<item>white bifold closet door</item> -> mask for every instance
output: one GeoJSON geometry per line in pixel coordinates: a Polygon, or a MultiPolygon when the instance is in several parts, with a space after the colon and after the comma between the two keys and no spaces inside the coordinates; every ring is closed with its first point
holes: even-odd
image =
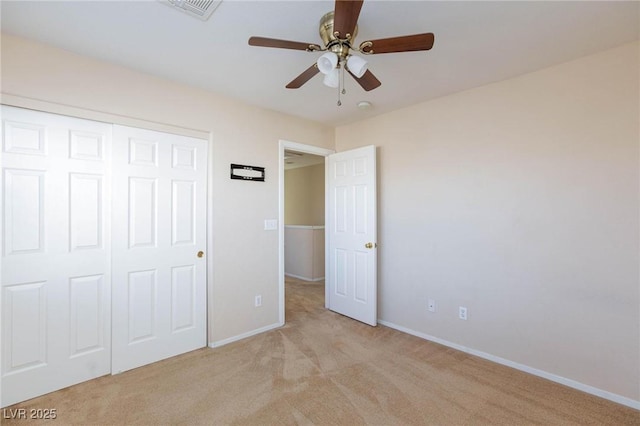
{"type": "Polygon", "coordinates": [[[206,342],[206,264],[204,254],[206,242],[206,178],[207,144],[204,140],[115,125],[113,131],[113,348],[112,372],[117,373],[205,346],[206,342]]]}
{"type": "Polygon", "coordinates": [[[111,371],[110,262],[110,208],[109,147],[112,125],[2,106],[2,233],[3,237],[1,294],[2,320],[1,336],[2,356],[2,407],[106,374],[111,371]]]}
{"type": "Polygon", "coordinates": [[[2,141],[0,186],[2,190],[2,246],[0,308],[1,379],[0,403],[2,407],[110,373],[116,373],[206,346],[206,214],[207,144],[204,140],[33,111],[24,109],[2,106],[2,141]]]}

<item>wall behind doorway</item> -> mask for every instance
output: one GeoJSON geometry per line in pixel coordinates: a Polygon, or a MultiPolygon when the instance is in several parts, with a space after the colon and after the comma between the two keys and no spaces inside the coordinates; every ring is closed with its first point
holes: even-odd
{"type": "Polygon", "coordinates": [[[284,187],[285,198],[284,196],[285,229],[284,233],[285,249],[285,275],[308,281],[316,281],[324,279],[325,260],[324,251],[325,179],[325,166],[323,162],[318,164],[285,170],[284,187]]]}
{"type": "Polygon", "coordinates": [[[324,185],[325,183],[325,168],[324,163],[311,166],[285,170],[285,225],[299,225],[320,226],[324,225],[325,203],[324,185]]]}

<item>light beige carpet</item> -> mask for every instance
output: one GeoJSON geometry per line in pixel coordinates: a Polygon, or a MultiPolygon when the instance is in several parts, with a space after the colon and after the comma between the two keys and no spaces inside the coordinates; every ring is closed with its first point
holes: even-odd
{"type": "MultiPolygon", "coordinates": [[[[381,326],[372,328],[324,309],[324,285],[287,279],[286,326],[221,348],[200,350],[114,376],[107,376],[28,401],[9,408],[56,408],[58,418],[50,424],[207,424],[268,425],[272,424],[405,425],[415,424],[452,425],[496,424],[501,425],[640,425],[640,412],[482,359],[381,326]]],[[[23,420],[14,422],[4,419],[3,424],[29,424],[23,420]]]]}

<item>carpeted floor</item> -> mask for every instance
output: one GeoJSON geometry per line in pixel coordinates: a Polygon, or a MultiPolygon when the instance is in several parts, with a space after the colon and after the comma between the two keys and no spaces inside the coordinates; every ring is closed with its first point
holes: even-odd
{"type": "MultiPolygon", "coordinates": [[[[640,412],[482,359],[381,326],[375,328],[367,326],[324,309],[324,285],[286,279],[286,326],[216,349],[203,349],[114,376],[107,376],[40,397],[8,408],[56,408],[58,418],[51,424],[215,424],[260,425],[283,424],[356,425],[360,424],[387,425],[433,424],[442,425],[477,425],[482,424],[515,425],[539,424],[544,425],[640,425],[640,412]]],[[[24,420],[12,421],[4,419],[3,424],[29,424],[24,420]]]]}

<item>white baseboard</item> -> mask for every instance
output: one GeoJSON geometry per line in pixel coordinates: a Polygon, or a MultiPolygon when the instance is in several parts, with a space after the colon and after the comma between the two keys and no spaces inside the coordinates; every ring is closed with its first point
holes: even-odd
{"type": "Polygon", "coordinates": [[[287,273],[285,271],[285,275],[290,277],[306,281],[314,282],[321,281],[325,279],[325,277],[315,278],[316,279],[301,276],[293,274],[287,273]]]}
{"type": "Polygon", "coordinates": [[[285,324],[281,323],[275,323],[270,325],[257,329],[235,336],[225,339],[218,341],[216,341],[209,343],[209,347],[214,348],[220,347],[252,336],[268,331],[281,327],[285,324]]]}
{"type": "Polygon", "coordinates": [[[447,346],[469,354],[528,373],[537,376],[553,381],[584,392],[639,410],[640,410],[640,402],[623,396],[588,385],[560,376],[519,363],[490,354],[460,345],[440,338],[416,331],[384,320],[378,319],[378,323],[380,324],[417,337],[447,346]]]}

